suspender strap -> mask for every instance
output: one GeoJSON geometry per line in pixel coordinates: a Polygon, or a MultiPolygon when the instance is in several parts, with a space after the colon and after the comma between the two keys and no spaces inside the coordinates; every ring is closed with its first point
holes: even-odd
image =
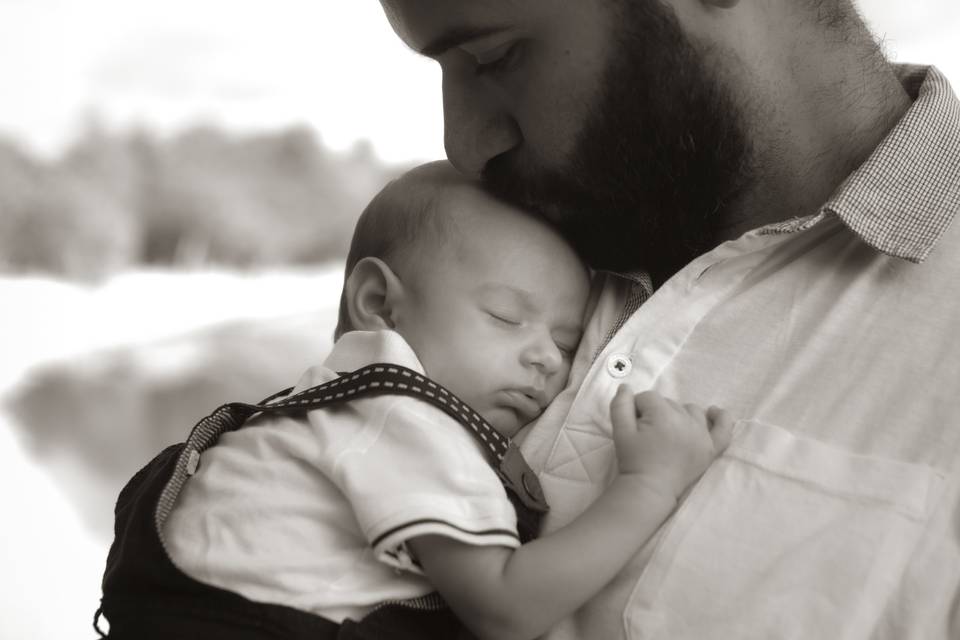
{"type": "Polygon", "coordinates": [[[522,523],[521,511],[518,507],[518,524],[522,541],[536,536],[540,518],[549,509],[537,477],[522,456],[518,447],[492,428],[481,416],[444,387],[413,370],[395,364],[375,363],[343,375],[333,380],[279,400],[274,399],[284,394],[276,394],[259,404],[235,403],[226,404],[209,417],[220,423],[221,430],[231,430],[239,427],[255,413],[289,413],[310,410],[341,403],[352,399],[390,394],[406,395],[426,402],[440,409],[462,425],[473,435],[498,475],[516,508],[518,500],[535,518],[532,533],[530,523],[522,523]]]}

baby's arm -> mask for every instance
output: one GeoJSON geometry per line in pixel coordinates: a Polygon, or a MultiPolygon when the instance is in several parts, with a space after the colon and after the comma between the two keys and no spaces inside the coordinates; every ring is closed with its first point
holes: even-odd
{"type": "Polygon", "coordinates": [[[469,545],[444,536],[426,535],[408,541],[429,579],[468,628],[480,638],[523,639],[538,637],[564,616],[574,611],[609,582],[671,513],[681,492],[700,476],[727,440],[733,423],[725,412],[712,408],[706,412],[692,405],[682,406],[651,391],[634,396],[622,386],[610,404],[620,474],[608,488],[580,517],[556,532],[515,549],[469,545]]]}

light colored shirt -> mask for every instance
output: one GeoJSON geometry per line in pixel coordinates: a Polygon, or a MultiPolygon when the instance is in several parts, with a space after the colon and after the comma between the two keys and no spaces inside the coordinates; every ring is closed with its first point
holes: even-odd
{"type": "Polygon", "coordinates": [[[654,390],[683,401],[725,407],[740,417],[730,448],[707,471],[671,517],[610,585],[546,637],[551,639],[668,639],[821,638],[960,639],[960,226],[953,220],[960,208],[960,105],[942,74],[932,69],[902,70],[915,103],[874,152],[819,211],[807,217],[754,230],[699,257],[664,284],[632,315],[624,314],[625,299],[636,294],[636,283],[610,275],[602,276],[603,289],[573,367],[570,384],[526,435],[521,450],[538,474],[552,508],[544,529],[548,533],[571,521],[598,497],[617,472],[607,407],[619,384],[654,390]]]}
{"type": "MultiPolygon", "coordinates": [[[[348,617],[359,619],[384,600],[414,598],[434,591],[406,549],[405,541],[423,534],[439,534],[477,545],[519,546],[515,513],[497,476],[469,431],[438,409],[414,398],[389,395],[355,400],[341,406],[308,412],[305,419],[269,416],[258,419],[236,431],[223,434],[215,446],[203,452],[198,470],[186,483],[163,529],[165,547],[176,566],[192,577],[254,600],[299,608],[339,622],[348,617]]],[[[336,378],[338,371],[351,371],[376,362],[396,363],[423,374],[423,368],[410,346],[395,331],[350,332],[340,337],[324,364],[326,371],[311,370],[314,385],[336,378]]]]}

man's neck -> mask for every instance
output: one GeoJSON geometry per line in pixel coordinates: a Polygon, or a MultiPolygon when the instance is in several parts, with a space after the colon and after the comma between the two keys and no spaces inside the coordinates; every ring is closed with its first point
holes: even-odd
{"type": "Polygon", "coordinates": [[[866,160],[911,105],[910,97],[900,83],[892,66],[873,54],[848,46],[841,51],[823,52],[815,66],[808,64],[793,69],[791,76],[784,78],[773,100],[768,117],[758,117],[753,120],[772,122],[772,126],[756,132],[761,143],[756,148],[756,183],[733,208],[730,226],[722,239],[734,238],[751,229],[771,223],[816,213],[848,176],[866,160]]]}

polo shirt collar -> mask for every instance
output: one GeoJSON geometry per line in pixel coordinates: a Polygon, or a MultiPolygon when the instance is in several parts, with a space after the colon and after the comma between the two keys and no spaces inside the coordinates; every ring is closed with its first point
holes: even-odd
{"type": "Polygon", "coordinates": [[[960,104],[943,75],[933,67],[898,66],[897,70],[902,83],[916,101],[864,163],[851,174],[820,211],[836,215],[868,244],[881,252],[916,263],[924,261],[960,209],[960,104]]]}
{"type": "Polygon", "coordinates": [[[338,372],[350,372],[370,364],[383,362],[403,366],[425,375],[425,371],[414,351],[401,335],[391,330],[382,330],[378,331],[351,331],[343,334],[335,344],[323,364],[328,369],[338,372]]]}

